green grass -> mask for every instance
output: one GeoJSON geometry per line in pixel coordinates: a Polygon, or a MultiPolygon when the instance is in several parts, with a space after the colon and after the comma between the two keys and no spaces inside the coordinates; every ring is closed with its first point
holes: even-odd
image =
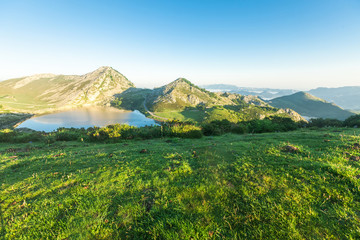
{"type": "Polygon", "coordinates": [[[174,111],[158,112],[154,112],[155,115],[166,118],[175,120],[184,121],[189,121],[202,122],[206,114],[203,110],[191,109],[185,109],[187,110],[179,111],[174,111]]]}
{"type": "Polygon", "coordinates": [[[360,150],[353,147],[360,142],[360,129],[322,129],[317,131],[301,130],[293,132],[250,135],[227,135],[197,139],[179,139],[133,140],[112,144],[100,144],[80,142],[56,142],[52,144],[37,143],[0,145],[0,211],[1,233],[4,239],[234,239],[360,239],[360,163],[349,159],[360,154],[360,150]],[[293,153],[281,151],[285,145],[296,146],[300,151],[293,153]]]}
{"type": "Polygon", "coordinates": [[[191,121],[200,123],[204,122],[208,122],[225,119],[231,122],[236,123],[240,121],[248,121],[256,119],[259,119],[259,116],[278,116],[289,117],[285,114],[278,114],[277,111],[278,109],[270,107],[262,107],[250,105],[245,106],[216,106],[209,108],[199,109],[201,108],[188,108],[184,110],[175,111],[164,111],[154,112],[155,115],[169,119],[173,120],[186,121],[191,121]]]}

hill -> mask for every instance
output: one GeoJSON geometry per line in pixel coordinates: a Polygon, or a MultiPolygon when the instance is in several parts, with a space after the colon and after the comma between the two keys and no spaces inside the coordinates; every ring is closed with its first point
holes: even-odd
{"type": "Polygon", "coordinates": [[[320,118],[332,118],[336,119],[343,120],[355,114],[343,109],[336,105],[332,103],[327,102],[324,100],[311,95],[311,94],[303,92],[299,92],[294,94],[273,99],[269,102],[272,106],[280,108],[288,108],[292,109],[302,115],[302,116],[320,118]]]}
{"type": "Polygon", "coordinates": [[[102,67],[92,72],[81,76],[75,75],[65,75],[43,74],[8,80],[0,82],[0,103],[4,109],[15,111],[29,112],[33,113],[37,112],[41,112],[86,105],[104,105],[109,104],[112,99],[114,94],[120,93],[134,85],[121,74],[110,67],[102,67]]]}
{"type": "Polygon", "coordinates": [[[345,109],[359,111],[360,109],[360,87],[358,86],[347,86],[349,87],[329,88],[317,88],[309,91],[309,93],[325,100],[336,104],[345,109]]]}
{"type": "Polygon", "coordinates": [[[360,190],[359,153],[360,131],[356,129],[322,129],[318,131],[306,130],[282,133],[238,135],[231,134],[193,139],[166,138],[147,140],[126,140],[111,144],[75,141],[65,142],[34,142],[26,144],[2,143],[0,147],[0,192],[1,234],[4,239],[61,239],[264,239],[305,239],[360,239],[360,232],[360,190]]]}

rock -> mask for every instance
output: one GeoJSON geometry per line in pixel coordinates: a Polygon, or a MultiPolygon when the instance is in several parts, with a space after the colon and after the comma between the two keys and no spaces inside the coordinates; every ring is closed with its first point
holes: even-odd
{"type": "Polygon", "coordinates": [[[295,153],[297,153],[301,151],[296,147],[291,145],[287,145],[281,148],[283,149],[280,149],[284,152],[295,153]]]}
{"type": "Polygon", "coordinates": [[[148,153],[148,150],[147,149],[143,149],[139,152],[143,154],[145,153],[148,153]]]}

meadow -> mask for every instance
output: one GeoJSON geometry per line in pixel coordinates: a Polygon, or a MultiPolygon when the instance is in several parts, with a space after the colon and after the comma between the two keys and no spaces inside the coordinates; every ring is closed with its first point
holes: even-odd
{"type": "Polygon", "coordinates": [[[115,142],[65,141],[45,141],[21,143],[0,143],[0,232],[3,239],[360,239],[360,172],[359,168],[360,150],[360,130],[351,128],[323,128],[318,130],[304,129],[289,132],[236,135],[228,133],[220,136],[207,136],[197,139],[170,138],[119,140],[115,142]]]}

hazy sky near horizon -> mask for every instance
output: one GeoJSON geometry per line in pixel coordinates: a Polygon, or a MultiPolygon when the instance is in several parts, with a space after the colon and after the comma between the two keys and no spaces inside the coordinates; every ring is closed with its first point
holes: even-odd
{"type": "Polygon", "coordinates": [[[56,1],[0,0],[0,80],[40,73],[71,74],[82,74],[92,71],[101,66],[111,66],[122,73],[139,87],[158,87],[183,76],[197,85],[223,83],[246,87],[261,87],[307,89],[323,86],[330,87],[360,85],[360,0],[354,0],[215,0],[139,0],[117,1],[73,1],[68,0],[56,1]]]}

